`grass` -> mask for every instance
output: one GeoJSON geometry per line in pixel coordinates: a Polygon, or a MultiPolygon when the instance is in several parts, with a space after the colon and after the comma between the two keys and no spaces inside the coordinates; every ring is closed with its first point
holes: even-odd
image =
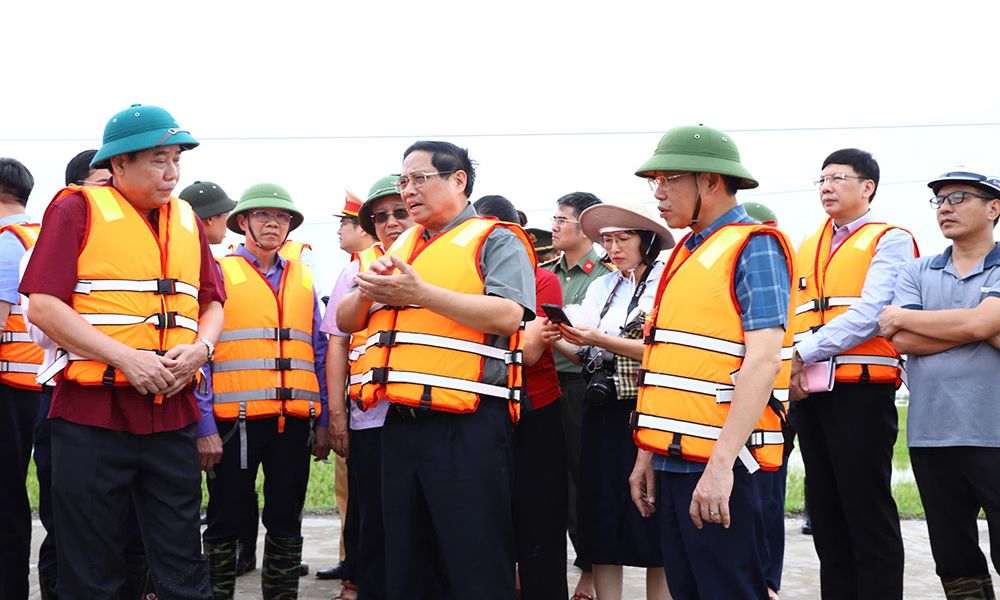
{"type": "MultiPolygon", "coordinates": [[[[307,491],[305,509],[310,512],[329,512],[336,509],[336,502],[334,492],[334,468],[332,457],[330,463],[311,462],[310,480],[307,491]]],[[[916,485],[910,477],[893,484],[893,493],[901,518],[922,518],[924,513],[916,485]]],[[[801,467],[793,464],[789,469],[787,482],[786,511],[790,513],[801,513],[804,507],[803,474],[801,467]]],[[[906,441],[906,407],[899,407],[899,433],[894,449],[892,464],[895,470],[908,471],[911,466],[906,441]]],[[[27,482],[29,498],[33,510],[37,510],[38,500],[38,490],[36,473],[33,463],[29,467],[27,482]]],[[[259,500],[263,504],[263,474],[259,472],[257,478],[257,488],[259,500]]],[[[208,496],[203,478],[202,489],[203,507],[207,502],[208,496]]]]}

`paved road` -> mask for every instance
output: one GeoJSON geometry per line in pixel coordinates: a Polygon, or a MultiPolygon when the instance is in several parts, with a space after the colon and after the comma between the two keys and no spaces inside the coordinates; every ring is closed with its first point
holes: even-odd
{"type": "MultiPolygon", "coordinates": [[[[335,565],[340,523],[337,517],[317,517],[305,518],[303,530],[305,538],[304,558],[312,569],[310,575],[301,579],[300,598],[312,600],[328,600],[339,591],[339,582],[318,581],[313,575],[315,569],[335,565]]],[[[802,535],[799,530],[801,523],[798,518],[786,519],[786,551],[781,600],[812,600],[819,598],[818,573],[819,567],[810,536],[802,535]]],[[[906,520],[902,525],[906,553],[905,576],[905,597],[909,600],[939,599],[943,597],[930,554],[925,523],[920,520],[906,520]]],[[[644,599],[644,573],[641,569],[625,568],[625,596],[626,600],[644,599]]],[[[238,579],[237,599],[260,599],[260,571],[256,570],[238,579]]],[[[33,530],[34,558],[44,532],[39,521],[35,520],[33,530]]],[[[980,520],[980,537],[985,554],[989,552],[986,523],[980,520]]],[[[32,584],[31,599],[39,598],[36,566],[32,563],[32,584]]],[[[578,573],[569,561],[567,565],[571,586],[575,583],[578,573]]],[[[263,548],[263,527],[259,548],[263,548]]],[[[1000,581],[994,572],[994,581],[1000,581]]]]}

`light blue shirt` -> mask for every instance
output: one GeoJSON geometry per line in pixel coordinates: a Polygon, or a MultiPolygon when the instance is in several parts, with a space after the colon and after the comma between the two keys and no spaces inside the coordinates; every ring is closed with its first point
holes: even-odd
{"type": "MultiPolygon", "coordinates": [[[[862,289],[861,300],[833,319],[816,332],[795,346],[797,352],[805,363],[816,363],[840,354],[855,347],[879,334],[878,319],[884,307],[890,303],[900,268],[914,260],[914,242],[910,234],[900,229],[894,229],[885,233],[878,243],[862,289]]],[[[852,234],[863,225],[873,222],[880,222],[869,211],[856,220],[843,226],[852,234]]]]}
{"type": "MultiPolygon", "coordinates": [[[[24,246],[14,232],[7,231],[0,235],[0,300],[14,305],[18,304],[20,297],[18,290],[20,261],[26,251],[24,246]]],[[[0,218],[0,227],[13,224],[25,224],[31,222],[27,214],[22,213],[0,218]]]]}

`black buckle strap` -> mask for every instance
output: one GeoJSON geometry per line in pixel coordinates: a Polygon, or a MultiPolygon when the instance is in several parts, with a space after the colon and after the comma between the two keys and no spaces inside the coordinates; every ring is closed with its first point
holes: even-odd
{"type": "Polygon", "coordinates": [[[154,294],[167,295],[173,295],[177,293],[176,288],[177,278],[166,278],[164,279],[157,279],[157,288],[154,294]]]}
{"type": "Polygon", "coordinates": [[[396,330],[385,330],[379,332],[378,340],[374,345],[378,347],[388,347],[390,348],[395,346],[396,330]]]}
{"type": "Polygon", "coordinates": [[[420,404],[422,409],[430,409],[432,402],[432,386],[425,384],[423,387],[423,391],[420,400],[420,404]]]}
{"type": "Polygon", "coordinates": [[[508,388],[507,401],[512,403],[521,404],[520,397],[526,397],[524,386],[514,386],[508,388]]]}
{"type": "Polygon", "coordinates": [[[390,367],[376,367],[371,370],[372,376],[371,383],[376,384],[387,384],[390,368],[390,367]]]}
{"type": "Polygon", "coordinates": [[[806,288],[807,286],[807,278],[805,277],[800,277],[799,280],[798,285],[798,289],[801,290],[806,288]]]}
{"type": "Polygon", "coordinates": [[[282,328],[278,327],[280,328],[275,328],[275,341],[287,341],[291,339],[291,328],[282,328]]]}
{"type": "Polygon", "coordinates": [[[163,313],[156,315],[157,319],[155,326],[156,329],[160,330],[177,327],[176,318],[178,314],[174,310],[169,312],[163,313]]]}
{"type": "Polygon", "coordinates": [[[647,373],[647,369],[641,368],[636,372],[636,382],[637,386],[641,386],[645,385],[645,377],[647,373]]]}
{"type": "Polygon", "coordinates": [[[107,386],[113,386],[115,382],[115,368],[109,365],[106,369],[103,374],[101,384],[107,386]]]}
{"type": "Polygon", "coordinates": [[[631,410],[629,417],[629,423],[630,429],[634,430],[638,428],[639,411],[631,410]]]}
{"type": "Polygon", "coordinates": [[[745,446],[750,449],[754,449],[759,448],[764,446],[764,431],[760,429],[754,429],[751,433],[745,446]]]}
{"type": "Polygon", "coordinates": [[[291,358],[276,358],[275,361],[275,370],[284,371],[292,369],[291,358]]]}
{"type": "Polygon", "coordinates": [[[283,401],[289,401],[293,399],[293,388],[281,387],[276,389],[276,400],[283,401]]]}
{"type": "Polygon", "coordinates": [[[680,433],[674,432],[673,437],[671,444],[667,447],[667,455],[675,457],[682,457],[681,444],[681,437],[682,437],[680,433]]]}

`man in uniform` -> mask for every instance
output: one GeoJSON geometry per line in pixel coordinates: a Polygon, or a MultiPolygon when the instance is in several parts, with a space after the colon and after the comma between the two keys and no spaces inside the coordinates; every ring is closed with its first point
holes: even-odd
{"type": "Polygon", "coordinates": [[[821,591],[824,598],[899,599],[903,592],[903,549],[898,513],[891,491],[891,458],[898,431],[895,392],[900,383],[900,359],[891,342],[879,335],[878,316],[891,299],[899,269],[916,256],[916,244],[908,231],[878,221],[869,209],[879,184],[879,166],[870,153],[854,148],[835,151],[824,160],[816,185],[827,217],[815,233],[802,242],[797,252],[798,279],[792,303],[795,313],[791,326],[796,339],[791,386],[797,431],[808,484],[806,492],[815,546],[821,565],[821,591]],[[807,385],[810,372],[814,386],[807,385]]]}
{"type": "Polygon", "coordinates": [[[23,164],[13,158],[0,158],[0,322],[2,326],[0,341],[0,524],[0,529],[8,533],[0,550],[0,597],[9,598],[27,597],[31,530],[31,512],[25,484],[32,446],[33,430],[39,406],[40,388],[34,379],[43,354],[27,335],[20,309],[20,296],[18,292],[19,264],[27,249],[33,246],[39,227],[31,224],[24,208],[35,183],[32,175],[23,164]]]}
{"type": "MultiPolygon", "coordinates": [[[[526,230],[532,240],[533,246],[535,250],[538,262],[543,263],[554,260],[559,257],[559,252],[553,247],[552,240],[552,231],[535,228],[527,228],[526,230]]],[[[518,210],[519,216],[524,213],[518,210]]]]}
{"type": "Polygon", "coordinates": [[[632,420],[639,452],[630,482],[633,501],[645,517],[657,511],[661,529],[661,548],[668,585],[675,598],[761,599],[769,596],[762,563],[763,548],[761,503],[750,479],[756,469],[777,470],[783,461],[782,425],[790,362],[791,336],[786,330],[793,257],[790,243],[780,231],[752,220],[737,201],[736,192],[759,185],[742,163],[735,143],[723,132],[702,125],[674,128],[662,137],[653,155],[635,173],[649,180],[661,215],[671,228],[690,227],[692,231],[674,251],[660,280],[653,312],[648,318],[637,408],[632,420]]]}
{"type": "Polygon", "coordinates": [[[91,166],[110,169],[113,175],[107,186],[65,188],[46,210],[45,223],[21,283],[20,292],[30,297],[29,319],[64,350],[65,367],[53,393],[51,411],[54,514],[58,524],[59,598],[115,598],[126,582],[126,568],[122,557],[130,503],[134,505],[158,594],[164,598],[211,598],[207,567],[199,544],[200,464],[195,441],[199,411],[191,385],[199,368],[209,359],[222,327],[223,292],[204,231],[188,204],[170,196],[178,180],[181,152],[199,145],[162,107],[135,105],[114,115],[105,128],[103,144],[91,166]]]}
{"type": "MultiPolygon", "coordinates": [[[[551,238],[553,248],[561,253],[558,260],[541,265],[556,274],[561,284],[564,305],[578,305],[582,303],[587,289],[592,282],[611,271],[594,248],[593,242],[581,231],[578,218],[585,209],[602,202],[595,195],[585,192],[575,192],[559,197],[556,212],[551,221],[551,238]]],[[[586,554],[586,537],[578,518],[577,482],[579,482],[582,412],[586,382],[582,376],[581,367],[557,352],[554,357],[562,395],[562,415],[566,441],[566,454],[568,470],[568,497],[567,515],[568,533],[576,554],[574,564],[582,571],[574,593],[574,600],[592,600],[595,595],[591,564],[586,554]]]]}
{"type": "Polygon", "coordinates": [[[906,353],[910,396],[907,433],[913,473],[920,492],[936,568],[948,599],[988,600],[995,597],[987,561],[979,547],[978,514],[984,507],[993,549],[993,568],[1000,566],[996,547],[1000,526],[996,509],[1000,496],[1000,405],[996,401],[996,385],[1000,362],[1000,251],[993,234],[1000,212],[1000,177],[959,167],[928,183],[935,195],[931,200],[942,235],[953,243],[943,253],[902,266],[891,303],[880,316],[881,332],[890,338],[898,351],[906,353]]]}
{"type": "Polygon", "coordinates": [[[467,151],[447,142],[413,143],[405,152],[399,184],[403,201],[417,225],[396,240],[391,253],[376,260],[368,271],[356,275],[358,288],[347,295],[337,308],[337,326],[343,331],[366,331],[377,342],[364,353],[368,370],[362,377],[361,395],[364,405],[373,406],[384,397],[391,404],[383,430],[383,493],[388,598],[393,599],[441,596],[508,599],[514,597],[514,548],[511,501],[511,418],[516,415],[521,394],[521,325],[533,316],[535,302],[532,248],[519,225],[478,218],[469,200],[476,174],[467,151]],[[386,306],[368,316],[374,301],[386,306]]]}
{"type": "Polygon", "coordinates": [[[301,521],[309,475],[309,450],[320,459],[328,454],[325,382],[326,338],[319,331],[320,303],[313,287],[311,268],[278,256],[278,249],[303,219],[285,188],[264,182],[248,188],[226,221],[230,231],[244,233],[246,241],[219,262],[227,294],[224,329],[212,365],[211,385],[215,416],[224,445],[231,440],[209,482],[208,527],[203,534],[216,598],[233,597],[236,545],[247,503],[253,496],[258,468],[262,464],[265,478],[263,520],[266,531],[261,581],[264,598],[296,598],[302,548],[301,521]]]}

